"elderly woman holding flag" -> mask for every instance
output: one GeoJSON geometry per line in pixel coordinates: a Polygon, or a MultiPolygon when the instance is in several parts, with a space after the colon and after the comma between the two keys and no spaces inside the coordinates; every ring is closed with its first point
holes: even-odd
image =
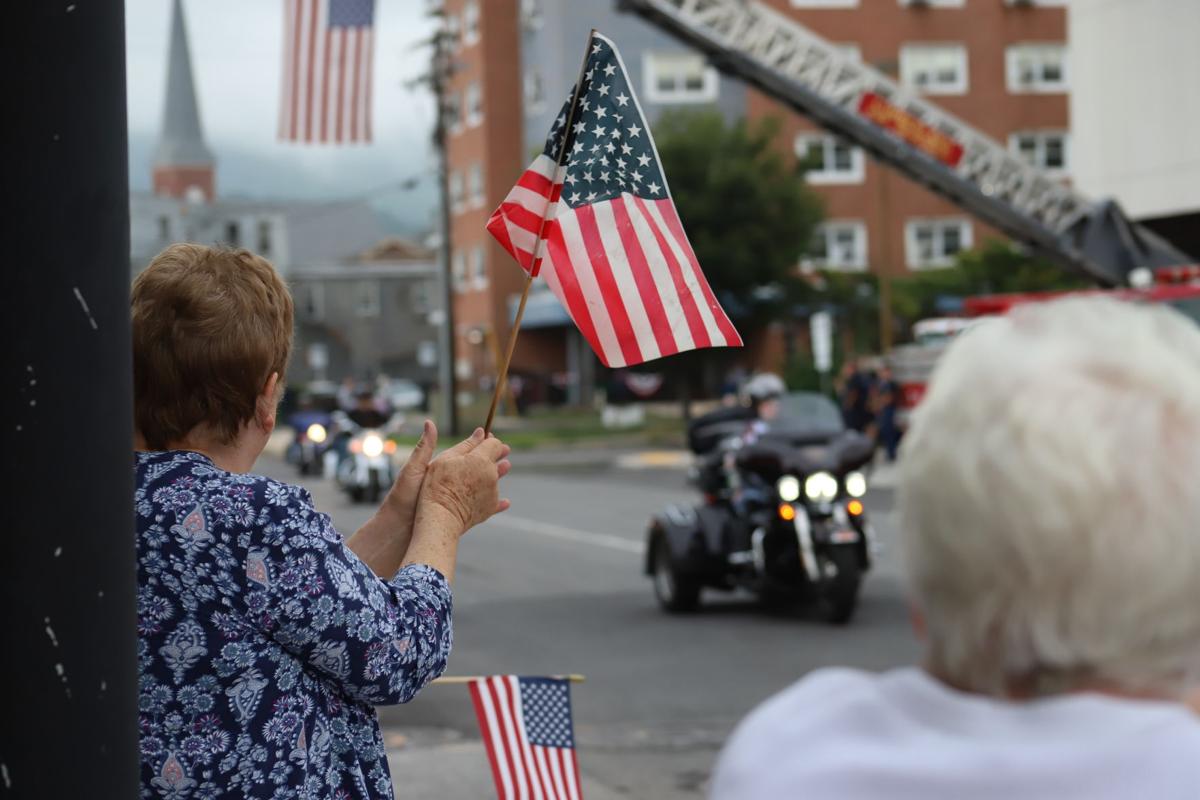
{"type": "Polygon", "coordinates": [[[387,798],[394,796],[374,706],[406,702],[444,669],[451,645],[451,589],[459,537],[508,505],[498,498],[498,480],[508,472],[507,447],[481,430],[434,460],[437,430],[427,421],[419,444],[377,513],[345,542],[305,490],[249,473],[276,424],[276,408],[292,343],[293,307],[288,291],[269,262],[246,251],[177,244],[162,252],[133,284],[132,311],[136,453],[134,461],[138,570],[139,676],[142,797],[387,798]]]}

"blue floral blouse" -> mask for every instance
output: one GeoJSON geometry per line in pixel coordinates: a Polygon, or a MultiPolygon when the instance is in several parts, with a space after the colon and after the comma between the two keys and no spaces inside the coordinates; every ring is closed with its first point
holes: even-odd
{"type": "Polygon", "coordinates": [[[228,473],[201,454],[184,451],[138,453],[135,459],[138,589],[141,798],[208,800],[216,798],[336,798],[393,798],[391,781],[374,706],[406,702],[445,668],[451,645],[451,591],[443,575],[424,565],[405,566],[390,582],[378,578],[344,545],[328,516],[315,511],[307,491],[256,475],[228,473]]]}

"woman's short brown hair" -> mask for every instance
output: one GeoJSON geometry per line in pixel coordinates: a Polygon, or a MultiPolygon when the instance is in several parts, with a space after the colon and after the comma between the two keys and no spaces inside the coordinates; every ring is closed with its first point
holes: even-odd
{"type": "Polygon", "coordinates": [[[135,428],[151,449],[163,449],[180,440],[198,424],[207,423],[226,445],[235,438],[242,425],[255,417],[256,401],[271,373],[278,373],[282,382],[291,349],[293,329],[293,301],[283,281],[268,261],[244,249],[213,248],[194,244],[176,244],[164,249],[134,281],[132,291],[132,328],[135,428]]]}

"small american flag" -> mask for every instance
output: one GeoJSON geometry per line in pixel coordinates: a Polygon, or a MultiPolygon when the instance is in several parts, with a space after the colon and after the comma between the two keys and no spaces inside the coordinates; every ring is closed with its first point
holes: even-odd
{"type": "Polygon", "coordinates": [[[674,207],[652,138],[613,41],[593,32],[576,110],[568,99],[552,128],[543,153],[537,157],[489,220],[486,228],[525,269],[542,275],[606,367],[627,366],[697,348],[742,345],[742,341],[706,281],[674,207]],[[540,229],[544,237],[535,259],[533,251],[540,229]],[[566,137],[564,164],[556,162],[566,137]]]}
{"type": "Polygon", "coordinates": [[[509,675],[481,678],[470,682],[469,688],[487,751],[499,800],[582,800],[573,735],[569,684],[567,680],[539,677],[521,677],[509,675]]]}
{"type": "Polygon", "coordinates": [[[374,0],[284,0],[284,63],[278,137],[285,142],[371,142],[371,100],[374,0]]]}

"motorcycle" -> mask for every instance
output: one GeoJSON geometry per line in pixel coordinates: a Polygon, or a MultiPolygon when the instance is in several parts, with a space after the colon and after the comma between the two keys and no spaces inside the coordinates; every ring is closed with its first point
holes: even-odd
{"type": "Polygon", "coordinates": [[[329,414],[314,412],[299,412],[290,422],[295,431],[295,435],[286,452],[286,460],[297,467],[300,475],[316,474],[320,472],[324,453],[330,441],[332,421],[329,414]]]}
{"type": "Polygon", "coordinates": [[[347,415],[339,414],[338,424],[341,434],[338,444],[339,455],[333,469],[336,482],[354,502],[376,503],[395,481],[397,473],[393,457],[397,448],[395,442],[388,438],[384,428],[367,428],[357,425],[347,415]]]}
{"type": "Polygon", "coordinates": [[[702,589],[749,590],[769,605],[800,602],[814,603],[826,622],[846,624],[856,609],[862,576],[870,569],[876,544],[862,499],[868,488],[863,468],[873,457],[873,445],[867,437],[844,428],[837,406],[822,395],[799,393],[782,397],[780,416],[751,444],[743,444],[741,436],[751,420],[746,409],[724,409],[697,419],[689,428],[689,445],[699,459],[690,480],[704,495],[704,503],[691,507],[671,506],[652,520],[647,533],[644,572],[650,576],[658,603],[668,612],[690,612],[699,607],[702,589]]]}

